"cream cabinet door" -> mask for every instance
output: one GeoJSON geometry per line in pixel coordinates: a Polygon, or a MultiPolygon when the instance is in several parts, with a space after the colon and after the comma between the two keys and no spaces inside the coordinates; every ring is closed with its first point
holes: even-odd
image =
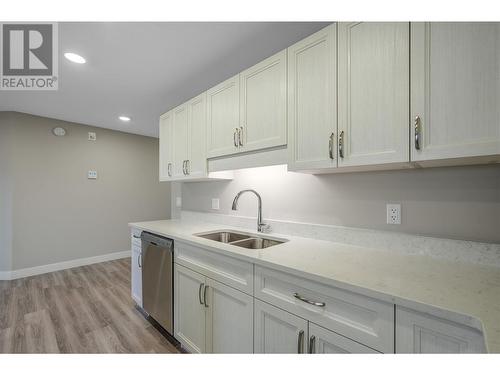
{"type": "Polygon", "coordinates": [[[337,89],[336,74],[337,47],[336,42],[337,25],[333,24],[288,48],[288,130],[289,170],[300,170],[330,168],[337,167],[336,137],[337,127],[337,104],[336,93],[337,89]]]}
{"type": "Polygon", "coordinates": [[[411,23],[411,109],[411,160],[420,161],[500,154],[500,23],[431,23],[411,23]]]}
{"type": "Polygon", "coordinates": [[[182,104],[172,110],[172,124],[173,130],[172,143],[174,164],[173,169],[173,178],[177,179],[186,176],[185,171],[185,161],[188,160],[189,150],[189,144],[188,140],[189,135],[188,122],[188,108],[186,104],[182,104]]]}
{"type": "Polygon", "coordinates": [[[208,308],[206,317],[207,337],[206,349],[208,353],[253,353],[253,297],[209,278],[206,278],[207,292],[205,297],[208,308]]]}
{"type": "Polygon", "coordinates": [[[138,306],[142,307],[142,260],[141,247],[133,244],[132,246],[131,269],[131,291],[132,297],[135,302],[138,306]]]}
{"type": "Polygon", "coordinates": [[[237,133],[239,126],[239,75],[236,75],[207,91],[207,155],[209,158],[231,154],[238,152],[238,146],[237,133]]]}
{"type": "Polygon", "coordinates": [[[309,322],[309,336],[308,349],[311,354],[343,354],[354,353],[359,354],[380,353],[372,349],[348,338],[326,329],[313,323],[309,322]]]}
{"type": "Polygon", "coordinates": [[[159,130],[159,177],[160,181],[166,181],[171,180],[173,173],[173,139],[172,141],[173,133],[172,112],[168,112],[160,117],[159,130]]]}
{"type": "Polygon", "coordinates": [[[205,307],[203,303],[203,294],[205,283],[205,276],[193,271],[178,264],[174,264],[174,336],[186,349],[192,353],[205,353],[206,330],[205,329],[205,307]]]}
{"type": "Polygon", "coordinates": [[[338,27],[338,127],[339,167],[409,162],[409,37],[409,23],[382,23],[358,22],[356,23],[340,23],[338,27]]]}
{"type": "Polygon", "coordinates": [[[254,347],[255,353],[306,353],[306,342],[308,335],[308,321],[257,299],[254,301],[255,326],[254,337],[254,347]]]}
{"type": "Polygon", "coordinates": [[[430,354],[435,353],[486,353],[484,339],[482,333],[472,328],[460,325],[425,314],[413,311],[397,306],[396,309],[396,353],[426,353],[430,354]]]}
{"type": "Polygon", "coordinates": [[[251,151],[278,146],[287,145],[286,97],[287,86],[286,77],[286,49],[243,71],[240,75],[240,142],[242,151],[251,151]]]}
{"type": "Polygon", "coordinates": [[[189,178],[198,178],[207,176],[206,142],[206,94],[204,93],[190,100],[187,104],[188,112],[189,134],[189,155],[186,167],[189,178]]]}

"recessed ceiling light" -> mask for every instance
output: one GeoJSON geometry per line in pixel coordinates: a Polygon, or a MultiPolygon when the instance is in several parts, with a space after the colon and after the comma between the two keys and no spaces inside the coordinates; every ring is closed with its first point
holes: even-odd
{"type": "Polygon", "coordinates": [[[132,119],[130,117],[124,116],[119,116],[119,119],[124,122],[128,122],[132,119]]]}
{"type": "Polygon", "coordinates": [[[77,54],[69,52],[68,52],[64,54],[65,58],[72,62],[80,64],[82,64],[86,63],[86,59],[81,56],[77,54]]]}

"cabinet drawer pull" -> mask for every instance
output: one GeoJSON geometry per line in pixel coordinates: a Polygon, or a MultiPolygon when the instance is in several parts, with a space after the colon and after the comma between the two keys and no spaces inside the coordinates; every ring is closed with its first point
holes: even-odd
{"type": "Polygon", "coordinates": [[[334,133],[332,132],[329,138],[329,155],[330,159],[334,160],[333,149],[334,133]]]}
{"type": "Polygon", "coordinates": [[[207,300],[207,292],[209,287],[210,286],[206,285],[204,287],[204,292],[203,299],[205,307],[209,307],[207,300]]]}
{"type": "Polygon", "coordinates": [[[416,116],[414,120],[414,128],[415,138],[414,143],[416,151],[421,149],[420,138],[420,117],[418,116],[416,116]]]}
{"type": "Polygon", "coordinates": [[[302,330],[300,330],[298,334],[297,346],[297,353],[300,354],[304,352],[303,350],[304,338],[304,331],[302,330]]]}
{"type": "Polygon", "coordinates": [[[327,305],[323,302],[317,302],[309,300],[308,299],[301,296],[297,293],[294,293],[293,296],[297,299],[304,302],[315,306],[322,307],[326,306],[327,305]]]}
{"type": "Polygon", "coordinates": [[[202,290],[204,285],[202,282],[199,287],[199,302],[202,306],[204,303],[203,304],[202,294],[202,290]]]}
{"type": "Polygon", "coordinates": [[[315,352],[315,343],[316,337],[313,335],[312,335],[309,340],[309,354],[314,354],[315,352]]]}
{"type": "Polygon", "coordinates": [[[238,142],[237,137],[239,133],[238,128],[235,128],[235,130],[233,134],[233,138],[234,146],[237,147],[238,147],[239,141],[238,142]]]}
{"type": "Polygon", "coordinates": [[[344,131],[341,131],[339,135],[339,152],[339,156],[342,158],[344,158],[344,131]]]}
{"type": "Polygon", "coordinates": [[[238,142],[239,146],[243,146],[243,128],[241,125],[238,132],[238,142]]]}
{"type": "Polygon", "coordinates": [[[138,254],[138,258],[137,260],[139,269],[140,268],[142,268],[142,252],[138,254]]]}

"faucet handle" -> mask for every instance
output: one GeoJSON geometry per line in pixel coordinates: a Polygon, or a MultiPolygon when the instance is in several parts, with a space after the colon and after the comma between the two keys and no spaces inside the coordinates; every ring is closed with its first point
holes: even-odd
{"type": "Polygon", "coordinates": [[[271,230],[271,226],[268,224],[263,223],[258,225],[258,232],[265,233],[269,233],[271,230]]]}

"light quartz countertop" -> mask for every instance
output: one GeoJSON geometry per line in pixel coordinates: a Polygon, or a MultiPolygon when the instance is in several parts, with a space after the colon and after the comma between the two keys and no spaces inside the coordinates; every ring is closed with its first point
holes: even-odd
{"type": "Polygon", "coordinates": [[[264,236],[289,240],[283,244],[260,250],[247,249],[198,237],[193,234],[225,229],[242,232],[253,232],[244,229],[214,223],[179,220],[163,220],[128,224],[133,228],[147,231],[180,241],[189,242],[210,251],[231,256],[263,266],[287,272],[319,282],[348,290],[427,313],[481,330],[484,334],[488,352],[500,354],[500,268],[480,265],[455,262],[418,255],[409,255],[327,241],[271,233],[264,236]]]}

